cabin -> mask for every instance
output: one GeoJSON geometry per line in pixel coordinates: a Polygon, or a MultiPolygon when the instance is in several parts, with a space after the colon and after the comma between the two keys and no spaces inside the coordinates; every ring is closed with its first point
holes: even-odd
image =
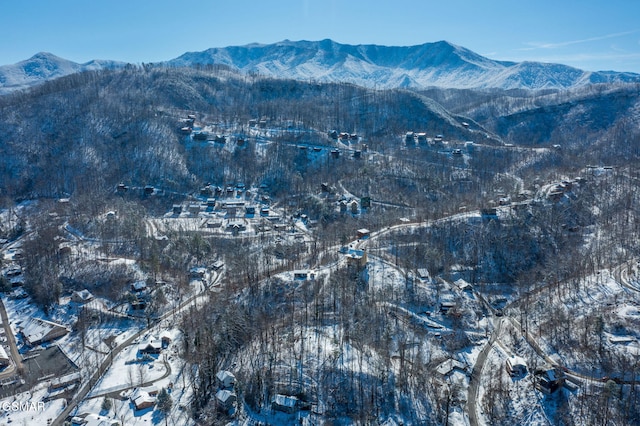
{"type": "Polygon", "coordinates": [[[205,131],[201,131],[197,132],[194,132],[193,135],[193,139],[196,140],[206,141],[208,139],[209,135],[209,133],[205,131]]]}
{"type": "Polygon", "coordinates": [[[141,280],[142,281],[137,281],[131,284],[131,290],[136,293],[140,293],[145,291],[147,289],[147,285],[145,281],[141,280]]]}
{"type": "Polygon", "coordinates": [[[172,340],[171,335],[166,331],[164,331],[161,335],[160,337],[162,348],[166,348],[171,344],[172,340]]]}
{"type": "Polygon", "coordinates": [[[299,405],[299,401],[297,397],[279,394],[276,394],[272,402],[272,409],[274,410],[283,412],[291,414],[297,411],[299,405]]]}
{"type": "Polygon", "coordinates": [[[510,376],[515,377],[524,377],[527,373],[527,366],[525,361],[522,357],[513,356],[506,359],[506,369],[510,376]]]}
{"type": "Polygon", "coordinates": [[[180,215],[182,212],[182,205],[176,204],[172,206],[172,213],[175,215],[180,215]]]}
{"type": "Polygon", "coordinates": [[[236,383],[236,379],[234,375],[230,372],[225,370],[220,370],[216,375],[216,380],[219,388],[224,389],[233,389],[236,383]]]}
{"type": "Polygon", "coordinates": [[[316,272],[312,270],[294,270],[293,272],[293,276],[294,280],[315,280],[316,276],[316,272]]]}
{"type": "Polygon", "coordinates": [[[480,210],[482,219],[485,220],[498,219],[497,210],[496,208],[483,208],[480,210]]]}
{"type": "Polygon", "coordinates": [[[337,159],[338,159],[340,155],[340,151],[337,149],[332,149],[330,152],[332,158],[337,159]]]}
{"type": "Polygon", "coordinates": [[[407,132],[405,136],[405,141],[408,142],[414,142],[415,138],[415,133],[410,131],[411,132],[407,132]]]}
{"type": "Polygon", "coordinates": [[[564,385],[565,378],[564,373],[560,370],[556,368],[552,367],[547,367],[543,369],[535,372],[536,380],[535,385],[536,389],[546,394],[551,394],[564,385]]]}
{"type": "Polygon", "coordinates": [[[131,394],[130,401],[134,404],[135,410],[143,410],[154,406],[156,402],[156,398],[140,388],[138,388],[131,394]]]}
{"type": "Polygon", "coordinates": [[[30,346],[36,346],[42,343],[54,340],[67,334],[70,330],[65,326],[49,321],[37,318],[32,318],[24,327],[21,331],[25,341],[30,346]]]}
{"type": "Polygon", "coordinates": [[[446,314],[452,309],[456,307],[456,303],[453,301],[445,300],[440,303],[440,311],[442,314],[446,314]]]}
{"type": "Polygon", "coordinates": [[[427,268],[418,268],[416,272],[417,272],[417,277],[422,281],[426,281],[430,280],[430,275],[427,268]]]}
{"type": "Polygon", "coordinates": [[[345,255],[347,262],[348,267],[354,267],[359,270],[366,267],[367,261],[367,255],[366,251],[362,250],[353,249],[349,249],[345,255]]]}
{"type": "Polygon", "coordinates": [[[202,279],[206,276],[207,270],[205,267],[197,267],[197,266],[190,269],[190,274],[191,278],[196,279],[202,279]]]}
{"type": "Polygon", "coordinates": [[[217,220],[209,219],[205,224],[206,228],[212,229],[213,228],[219,228],[222,226],[222,222],[221,220],[217,220]]]}
{"type": "Polygon", "coordinates": [[[191,204],[188,206],[188,210],[191,215],[195,216],[199,215],[200,211],[200,205],[198,204],[191,204]]]}
{"type": "Polygon", "coordinates": [[[70,300],[75,303],[82,304],[86,303],[94,299],[94,297],[90,292],[89,290],[85,289],[84,290],[78,291],[74,291],[71,296],[70,300]]]}
{"type": "Polygon", "coordinates": [[[227,230],[231,231],[234,235],[242,231],[246,231],[246,225],[242,222],[230,222],[227,227],[227,230]]]}
{"type": "Polygon", "coordinates": [[[159,340],[152,339],[142,343],[138,346],[138,350],[140,354],[144,355],[145,354],[159,354],[162,349],[162,342],[159,340]]]}
{"type": "Polygon", "coordinates": [[[366,228],[361,228],[356,231],[358,240],[359,239],[365,239],[369,237],[370,235],[370,230],[366,228]]]}
{"type": "Polygon", "coordinates": [[[451,359],[447,359],[436,367],[436,371],[442,378],[446,378],[456,372],[460,372],[466,374],[467,370],[466,366],[458,360],[451,359]]]}
{"type": "Polygon", "coordinates": [[[147,303],[145,300],[136,299],[135,301],[131,302],[131,306],[132,310],[137,311],[135,310],[143,311],[146,309],[147,303]]]}
{"type": "Polygon", "coordinates": [[[227,389],[220,389],[215,395],[216,402],[219,409],[223,411],[227,411],[231,409],[236,404],[237,398],[236,394],[232,391],[227,389]]]}

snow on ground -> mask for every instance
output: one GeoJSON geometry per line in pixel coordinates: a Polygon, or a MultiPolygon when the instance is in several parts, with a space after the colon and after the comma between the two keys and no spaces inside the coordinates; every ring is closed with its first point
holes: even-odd
{"type": "Polygon", "coordinates": [[[46,424],[50,419],[53,420],[61,413],[64,408],[65,404],[63,399],[58,399],[45,402],[43,400],[47,393],[47,387],[42,385],[29,391],[25,392],[0,400],[0,424],[33,425],[46,424]]]}
{"type": "Polygon", "coordinates": [[[515,424],[531,426],[546,426],[551,423],[546,419],[546,415],[539,401],[543,394],[534,389],[532,376],[529,372],[524,378],[513,378],[506,372],[505,363],[509,355],[505,350],[495,345],[490,352],[484,367],[481,379],[483,386],[479,388],[477,403],[478,403],[480,424],[494,424],[498,421],[504,424],[510,421],[515,424]],[[502,388],[504,392],[491,390],[502,388]]]}
{"type": "Polygon", "coordinates": [[[549,309],[565,312],[569,322],[573,323],[574,327],[582,321],[598,318],[603,321],[603,336],[614,336],[614,340],[604,338],[602,342],[606,351],[633,356],[637,353],[637,346],[633,344],[621,344],[620,339],[638,340],[638,320],[637,293],[622,286],[609,271],[603,270],[592,276],[588,277],[579,283],[567,284],[567,291],[543,291],[537,301],[529,305],[528,320],[530,332],[536,339],[543,350],[550,356],[573,370],[589,375],[601,376],[600,372],[594,369],[592,354],[585,354],[581,351],[576,351],[565,348],[556,349],[547,340],[545,329],[549,320],[549,309]]]}
{"type": "Polygon", "coordinates": [[[114,360],[112,365],[86,399],[78,407],[75,414],[96,413],[120,420],[128,426],[156,424],[164,424],[164,418],[155,407],[140,410],[136,410],[129,397],[133,390],[139,386],[141,378],[146,386],[154,386],[159,390],[163,388],[169,389],[173,404],[172,409],[168,416],[172,424],[178,426],[194,424],[188,413],[192,394],[188,385],[189,381],[185,376],[185,364],[176,353],[181,337],[180,332],[176,329],[154,330],[158,335],[166,335],[171,338],[171,344],[156,358],[152,361],[129,363],[127,362],[136,359],[139,343],[146,341],[144,336],[122,351],[114,360]],[[106,395],[111,398],[113,405],[112,409],[108,411],[102,410],[102,405],[106,395]]]}
{"type": "MultiPolygon", "coordinates": [[[[146,339],[136,339],[133,344],[127,347],[118,354],[112,361],[112,365],[95,387],[90,392],[89,397],[94,397],[102,394],[119,391],[141,385],[148,382],[153,382],[162,378],[169,373],[163,362],[164,358],[164,354],[154,355],[144,359],[139,357],[139,348],[145,344],[146,339]]],[[[155,340],[160,340],[156,336],[155,340]]]]}

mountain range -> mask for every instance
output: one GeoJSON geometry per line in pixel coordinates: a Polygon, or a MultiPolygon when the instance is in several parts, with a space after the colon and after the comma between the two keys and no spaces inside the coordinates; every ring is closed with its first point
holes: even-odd
{"type": "Polygon", "coordinates": [[[7,93],[16,90],[27,88],[45,81],[80,72],[121,67],[126,63],[108,60],[93,60],[82,64],[61,58],[53,54],[45,52],[40,52],[28,59],[11,65],[0,66],[0,94],[7,93]]]}
{"type": "MultiPolygon", "coordinates": [[[[560,64],[533,62],[513,62],[492,60],[459,46],[443,41],[407,47],[372,45],[355,45],[341,44],[328,39],[320,41],[284,41],[272,44],[253,44],[220,48],[213,48],[200,52],[188,52],[176,58],[156,65],[176,67],[187,67],[217,64],[228,66],[241,72],[258,74],[269,77],[322,82],[347,82],[367,87],[424,89],[432,87],[450,88],[501,89],[568,89],[595,83],[640,82],[640,74],[609,71],[591,72],[560,64]]],[[[29,59],[16,64],[0,66],[0,93],[27,87],[46,80],[81,71],[120,67],[126,65],[121,62],[96,60],[81,64],[63,59],[49,53],[39,53],[29,59]]]]}

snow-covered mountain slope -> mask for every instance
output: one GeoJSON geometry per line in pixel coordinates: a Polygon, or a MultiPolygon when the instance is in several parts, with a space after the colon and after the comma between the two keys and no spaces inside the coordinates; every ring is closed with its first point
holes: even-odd
{"type": "Polygon", "coordinates": [[[50,53],[41,52],[28,59],[11,65],[0,66],[0,94],[9,92],[15,90],[25,88],[56,78],[79,72],[119,67],[124,64],[116,61],[98,60],[93,60],[83,64],[78,63],[64,59],[50,53]]]}
{"type": "MultiPolygon", "coordinates": [[[[268,77],[325,82],[347,82],[367,87],[424,89],[431,87],[485,89],[490,88],[513,89],[562,89],[578,87],[592,83],[640,82],[640,74],[607,71],[603,72],[583,71],[566,65],[532,62],[512,62],[491,60],[462,47],[443,41],[413,46],[400,47],[373,45],[353,45],[341,44],[327,39],[320,41],[284,41],[272,44],[253,44],[220,48],[213,48],[200,52],[188,52],[177,58],[157,65],[186,66],[217,64],[226,65],[243,72],[254,72],[268,77]]],[[[81,71],[120,67],[124,63],[112,61],[92,61],[82,64],[63,59],[49,53],[39,53],[29,59],[12,65],[0,66],[0,94],[28,87],[55,78],[81,71]]]]}
{"type": "Polygon", "coordinates": [[[540,89],[547,88],[569,88],[591,83],[610,82],[640,82],[640,74],[609,72],[588,72],[564,65],[532,62],[517,63],[491,60],[462,47],[443,41],[407,47],[393,47],[374,45],[349,45],[337,43],[331,40],[313,41],[285,41],[267,45],[261,44],[209,49],[202,52],[189,52],[167,63],[174,66],[187,66],[209,64],[224,64],[246,72],[255,72],[272,77],[325,81],[342,81],[370,87],[389,88],[425,88],[429,87],[466,88],[540,89]]]}

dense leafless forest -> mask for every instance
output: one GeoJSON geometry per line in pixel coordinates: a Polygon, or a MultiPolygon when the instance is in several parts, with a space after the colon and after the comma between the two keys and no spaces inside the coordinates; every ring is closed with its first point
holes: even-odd
{"type": "MultiPolygon", "coordinates": [[[[194,396],[188,413],[199,424],[225,424],[230,418],[216,403],[216,373],[221,369],[235,369],[240,413],[257,423],[276,394],[296,395],[304,409],[326,422],[368,424],[395,416],[410,424],[447,424],[456,407],[470,407],[472,383],[482,381],[481,413],[493,424],[517,424],[522,413],[510,402],[511,382],[468,365],[466,383],[446,382],[435,371],[442,362],[486,342],[490,332],[501,336],[502,344],[541,367],[544,352],[557,354],[568,371],[605,382],[585,380],[579,395],[563,392],[544,397],[540,412],[552,424],[638,424],[638,354],[605,346],[606,335],[639,336],[637,316],[620,316],[618,305],[638,306],[636,266],[640,251],[640,194],[638,190],[640,146],[640,88],[637,84],[595,85],[569,91],[375,90],[349,85],[279,80],[240,74],[223,67],[175,68],[148,65],[70,75],[30,89],[0,97],[0,204],[13,217],[0,226],[1,239],[23,239],[25,288],[36,304],[48,313],[69,292],[86,288],[98,296],[123,303],[132,297],[127,290],[141,272],[149,283],[170,283],[172,289],[154,293],[145,314],[147,323],[162,314],[169,297],[188,293],[191,268],[223,259],[226,267],[222,288],[186,311],[179,323],[183,338],[180,355],[187,363],[186,381],[194,396]],[[240,188],[239,183],[281,214],[291,232],[304,219],[306,238],[281,238],[255,227],[255,232],[219,234],[159,224],[173,206],[214,197],[205,188],[240,188]],[[365,248],[371,263],[364,269],[341,263],[341,247],[364,243],[357,229],[373,230],[365,248]],[[595,302],[586,299],[607,276],[619,279],[622,270],[629,288],[612,291],[595,302]],[[225,141],[197,140],[195,129],[183,130],[188,115],[197,125],[225,141]],[[96,256],[134,259],[141,269],[96,262],[96,256]],[[96,251],[63,250],[70,237],[95,244],[96,251]],[[315,280],[287,279],[284,271],[317,269],[315,280]],[[437,311],[449,299],[456,303],[445,315],[437,311]],[[473,293],[458,289],[459,282],[469,283],[473,293]],[[422,270],[429,270],[429,280],[418,279],[422,270]]],[[[98,319],[79,318],[77,332],[98,319]]]]}

